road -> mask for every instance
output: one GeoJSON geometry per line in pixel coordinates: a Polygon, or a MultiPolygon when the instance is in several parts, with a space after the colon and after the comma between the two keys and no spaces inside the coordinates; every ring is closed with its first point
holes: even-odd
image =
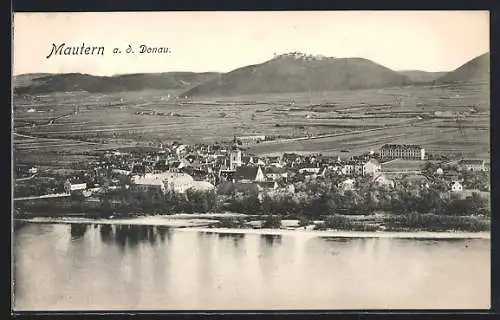
{"type": "Polygon", "coordinates": [[[31,175],[33,176],[28,177],[15,179],[16,182],[18,182],[30,180],[34,178],[34,177],[38,175],[36,174],[31,175]]]}
{"type": "Polygon", "coordinates": [[[24,197],[15,198],[12,200],[17,201],[34,200],[39,199],[56,198],[67,197],[71,196],[71,194],[65,193],[62,193],[58,194],[51,194],[38,196],[24,197]]]}
{"type": "Polygon", "coordinates": [[[306,140],[320,139],[325,138],[342,136],[347,135],[351,135],[359,133],[373,132],[378,131],[397,128],[401,128],[408,127],[409,123],[406,123],[402,125],[397,125],[380,127],[369,129],[352,131],[348,132],[329,134],[320,135],[311,137],[305,137],[286,139],[278,140],[264,141],[259,144],[275,144],[291,142],[306,140]]]}
{"type": "Polygon", "coordinates": [[[17,146],[19,150],[40,149],[45,147],[49,148],[70,146],[87,145],[93,145],[102,146],[106,149],[112,149],[126,147],[131,147],[131,145],[123,144],[105,143],[91,142],[74,139],[50,138],[31,136],[14,132],[13,134],[22,138],[28,138],[34,140],[32,141],[17,143],[13,140],[13,144],[17,146]],[[53,144],[33,146],[26,146],[26,144],[31,143],[36,143],[39,142],[61,142],[61,144],[53,144]]]}

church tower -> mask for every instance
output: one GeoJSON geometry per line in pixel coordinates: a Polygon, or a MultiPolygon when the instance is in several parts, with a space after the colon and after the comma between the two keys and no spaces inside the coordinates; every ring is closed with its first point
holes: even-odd
{"type": "Polygon", "coordinates": [[[242,154],[240,149],[236,148],[232,150],[230,154],[230,169],[233,170],[242,165],[242,154]]]}

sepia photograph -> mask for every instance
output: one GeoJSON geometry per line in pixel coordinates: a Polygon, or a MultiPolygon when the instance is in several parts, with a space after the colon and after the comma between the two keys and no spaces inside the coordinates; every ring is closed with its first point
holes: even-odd
{"type": "Polygon", "coordinates": [[[490,16],[488,11],[441,11],[292,11],[88,12],[12,13],[12,35],[11,174],[12,256],[11,299],[13,311],[84,311],[353,310],[489,309],[491,304],[490,93],[490,16]]]}

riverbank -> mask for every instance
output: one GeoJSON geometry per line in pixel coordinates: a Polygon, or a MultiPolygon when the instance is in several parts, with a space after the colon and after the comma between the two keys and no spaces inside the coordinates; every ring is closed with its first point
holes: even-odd
{"type": "MultiPolygon", "coordinates": [[[[438,231],[408,230],[403,232],[389,231],[367,231],[345,230],[326,228],[319,230],[315,229],[317,225],[323,223],[323,221],[316,221],[304,226],[298,226],[298,220],[282,220],[281,228],[244,227],[226,228],[220,227],[220,219],[199,218],[201,214],[197,218],[187,219],[184,214],[170,216],[154,216],[120,219],[96,219],[72,217],[51,218],[49,217],[35,217],[31,218],[15,219],[16,222],[26,223],[81,224],[131,225],[161,226],[166,227],[177,228],[181,230],[214,233],[248,234],[275,235],[302,235],[314,237],[319,236],[324,237],[367,238],[371,238],[375,237],[379,238],[422,239],[490,239],[490,231],[471,232],[463,231],[438,231]]],[[[217,214],[217,218],[223,216],[227,218],[228,214],[217,214]]]]}
{"type": "Polygon", "coordinates": [[[295,230],[277,229],[234,229],[212,228],[208,228],[192,227],[194,228],[182,229],[184,231],[194,231],[210,233],[252,234],[265,235],[304,235],[314,237],[356,238],[387,238],[410,239],[490,239],[490,232],[428,232],[424,231],[412,232],[399,232],[379,231],[375,232],[367,231],[352,231],[330,230],[322,230],[322,231],[299,228],[295,230]]]}

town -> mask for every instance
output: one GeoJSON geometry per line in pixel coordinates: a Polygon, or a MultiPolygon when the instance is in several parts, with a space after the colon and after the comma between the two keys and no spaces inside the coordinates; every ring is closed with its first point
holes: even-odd
{"type": "Polygon", "coordinates": [[[265,143],[266,136],[243,136],[224,143],[188,145],[176,143],[162,144],[157,148],[107,151],[100,155],[100,159],[65,175],[60,173],[46,178],[37,166],[16,166],[17,181],[15,191],[16,208],[27,212],[32,205],[38,211],[48,205],[51,213],[55,212],[51,205],[54,200],[44,198],[70,198],[72,205],[63,207],[62,211],[74,209],[75,203],[78,210],[94,209],[107,216],[115,216],[121,213],[166,214],[182,212],[204,213],[209,212],[264,213],[287,215],[294,214],[324,215],[329,214],[368,214],[379,211],[435,213],[444,208],[435,201],[448,202],[453,215],[489,215],[489,163],[482,159],[451,159],[426,153],[421,145],[384,145],[378,150],[369,150],[364,154],[346,157],[333,157],[316,154],[285,153],[280,156],[257,156],[247,151],[249,146],[256,143],[265,143]],[[449,202],[454,201],[462,201],[463,208],[449,202]],[[264,210],[266,200],[275,203],[264,210]],[[324,198],[324,204],[318,203],[320,197],[324,198]]]}

